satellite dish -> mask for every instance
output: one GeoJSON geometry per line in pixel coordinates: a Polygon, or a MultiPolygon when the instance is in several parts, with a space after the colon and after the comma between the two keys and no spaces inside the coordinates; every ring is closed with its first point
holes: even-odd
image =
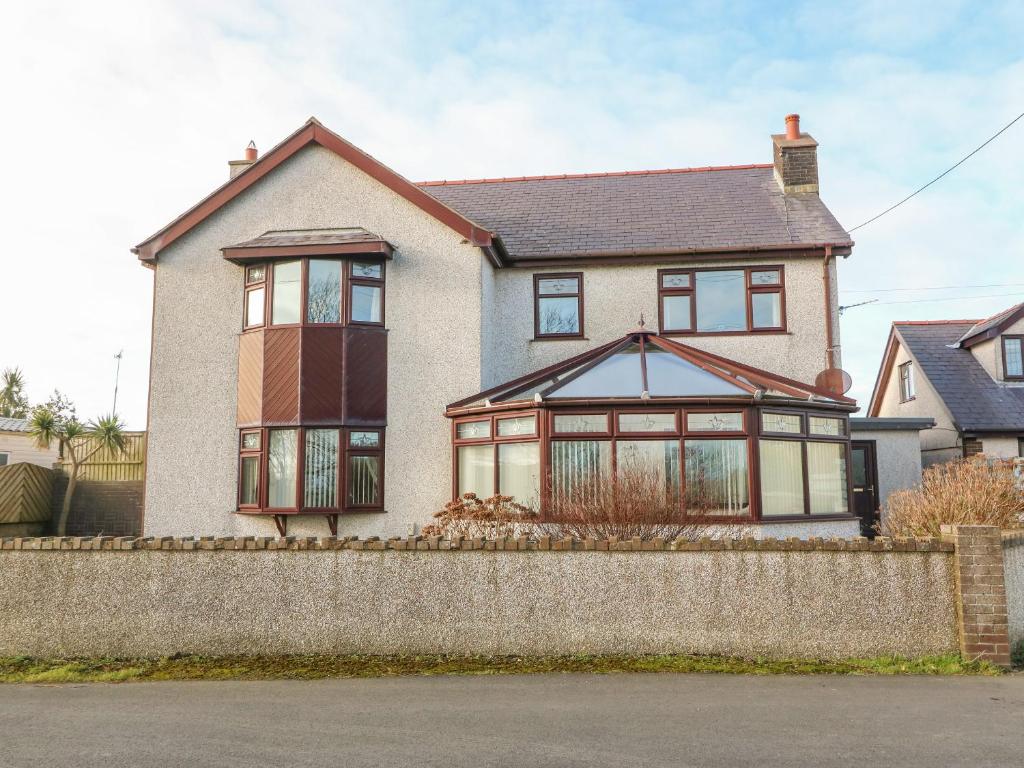
{"type": "Polygon", "coordinates": [[[819,388],[840,396],[849,391],[852,386],[852,377],[845,370],[838,368],[827,368],[818,374],[815,380],[815,386],[819,388]]]}

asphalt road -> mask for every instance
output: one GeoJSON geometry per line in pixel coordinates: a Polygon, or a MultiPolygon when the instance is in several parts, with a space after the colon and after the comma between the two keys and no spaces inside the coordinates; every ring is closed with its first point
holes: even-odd
{"type": "Polygon", "coordinates": [[[656,675],[405,678],[300,682],[215,682],[0,686],[0,766],[344,766],[586,766],[590,768],[644,766],[974,766],[1024,766],[1024,674],[1000,678],[931,678],[761,677],[656,675]]]}

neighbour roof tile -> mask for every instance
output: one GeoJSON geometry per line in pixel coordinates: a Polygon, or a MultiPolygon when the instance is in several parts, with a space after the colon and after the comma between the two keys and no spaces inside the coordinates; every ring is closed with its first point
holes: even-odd
{"type": "Polygon", "coordinates": [[[991,329],[996,328],[1006,321],[1012,316],[1024,308],[1024,303],[1020,303],[998,313],[985,320],[979,321],[969,329],[958,339],[958,343],[962,343],[980,335],[991,329]]]}
{"type": "Polygon", "coordinates": [[[13,432],[29,432],[29,421],[25,419],[2,417],[0,417],[0,431],[13,432]]]}
{"type": "Polygon", "coordinates": [[[896,330],[951,413],[957,426],[964,431],[1019,431],[1024,428],[1024,387],[1007,387],[993,380],[970,350],[955,347],[958,341],[977,322],[968,320],[930,323],[894,323],[896,330]]]}
{"type": "Polygon", "coordinates": [[[772,165],[749,166],[479,180],[452,182],[421,182],[419,186],[451,208],[498,233],[513,260],[599,255],[755,249],[768,246],[852,245],[850,237],[816,194],[785,195],[775,179],[772,165]]]}

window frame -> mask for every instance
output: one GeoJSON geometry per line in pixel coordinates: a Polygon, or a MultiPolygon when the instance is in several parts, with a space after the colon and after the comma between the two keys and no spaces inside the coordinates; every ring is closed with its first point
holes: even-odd
{"type": "Polygon", "coordinates": [[[386,286],[387,260],[382,258],[325,255],[285,257],[246,265],[243,275],[243,299],[242,332],[276,328],[297,328],[384,327],[386,322],[386,286]],[[315,323],[309,321],[309,261],[341,261],[341,273],[339,286],[340,320],[336,323],[315,323]],[[298,261],[300,265],[300,290],[299,323],[273,323],[273,274],[278,264],[298,261]],[[381,321],[358,321],[352,319],[352,286],[360,284],[379,287],[381,292],[381,321]],[[247,310],[249,293],[260,288],[264,288],[264,316],[262,324],[248,324],[247,310]],[[354,263],[379,264],[381,271],[381,278],[354,277],[352,273],[354,263]],[[250,269],[264,267],[264,276],[262,281],[249,282],[248,277],[250,269]]]}
{"type": "Polygon", "coordinates": [[[533,273],[534,319],[534,340],[584,339],[585,316],[584,283],[583,272],[564,272],[560,273],[533,273]],[[540,306],[542,298],[575,298],[577,302],[578,330],[574,333],[540,333],[540,306]],[[540,294],[540,281],[550,279],[577,279],[577,291],[574,293],[540,294]]]}
{"type": "Polygon", "coordinates": [[[386,312],[386,292],[385,288],[386,272],[386,264],[384,260],[378,260],[362,258],[345,260],[347,265],[343,267],[343,295],[346,305],[342,315],[348,325],[376,327],[384,327],[386,312]],[[353,288],[356,284],[380,288],[380,321],[365,321],[352,319],[352,310],[354,303],[352,296],[353,288]],[[378,278],[371,278],[353,275],[353,271],[356,263],[365,264],[379,264],[382,275],[378,278]]]}
{"type": "Polygon", "coordinates": [[[916,399],[916,386],[914,378],[914,365],[912,360],[907,360],[897,367],[900,403],[910,402],[916,399]]]}
{"type": "MultiPolygon", "coordinates": [[[[502,444],[515,443],[538,443],[540,482],[540,496],[544,497],[545,487],[544,468],[549,460],[545,453],[546,438],[550,434],[540,410],[514,410],[452,419],[451,432],[452,447],[451,470],[452,498],[460,498],[459,487],[458,455],[460,447],[469,446],[489,445],[493,448],[491,456],[494,494],[500,494],[500,467],[498,446],[502,444]],[[535,420],[535,434],[499,435],[497,429],[498,421],[527,416],[533,416],[535,420]],[[489,421],[490,437],[484,438],[459,438],[458,433],[459,423],[489,421]]],[[[597,433],[573,433],[590,435],[597,433]]]]}
{"type": "Polygon", "coordinates": [[[788,334],[785,269],[781,264],[749,266],[732,266],[724,265],[711,267],[669,268],[657,270],[658,308],[658,325],[661,334],[666,336],[681,335],[722,336],[756,334],[788,334]],[[697,329],[698,307],[697,272],[744,271],[745,330],[703,331],[697,329]],[[780,326],[753,327],[753,294],[778,294],[780,304],[780,326]],[[664,299],[669,296],[690,296],[690,329],[673,329],[665,327],[664,299]],[[679,275],[689,275],[689,288],[664,288],[663,283],[664,276],[679,275]],[[752,273],[774,271],[779,273],[778,283],[753,285],[752,273]]]}
{"type": "Polygon", "coordinates": [[[284,515],[332,515],[349,513],[384,512],[385,486],[385,455],[386,428],[382,426],[347,426],[335,424],[318,425],[293,425],[239,429],[236,504],[238,512],[253,514],[284,515]],[[305,452],[307,430],[339,430],[338,464],[337,468],[338,502],[336,507],[310,507],[305,505],[305,452]],[[298,443],[296,450],[296,494],[294,506],[289,507],[271,507],[267,505],[269,477],[269,433],[275,430],[296,430],[298,443]],[[348,461],[350,456],[376,456],[379,464],[377,497],[374,504],[348,505],[348,461]],[[241,504],[242,458],[259,456],[258,505],[241,504]],[[378,443],[376,447],[350,446],[350,435],[354,432],[378,432],[378,443]],[[242,448],[243,435],[254,433],[260,435],[260,446],[258,450],[242,448]]]}
{"type": "Polygon", "coordinates": [[[999,337],[1001,340],[1000,346],[1002,355],[1002,367],[1003,379],[1007,381],[1024,381],[1024,334],[1006,334],[999,337]],[[1022,361],[1022,371],[1020,375],[1012,375],[1007,372],[1007,341],[1015,341],[1020,345],[1022,361]]]}
{"type": "Polygon", "coordinates": [[[2,458],[2,461],[0,461],[0,466],[5,466],[9,465],[9,462],[11,454],[10,452],[0,451],[0,458],[2,458]]]}

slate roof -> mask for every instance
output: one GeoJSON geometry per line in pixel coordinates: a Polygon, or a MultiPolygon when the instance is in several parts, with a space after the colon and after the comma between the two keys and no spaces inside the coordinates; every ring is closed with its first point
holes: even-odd
{"type": "Polygon", "coordinates": [[[255,238],[230,246],[232,248],[248,248],[286,246],[317,245],[333,245],[355,243],[384,242],[381,237],[364,229],[358,228],[341,228],[337,229],[301,230],[285,230],[269,231],[255,238]]]}
{"type": "Polygon", "coordinates": [[[959,429],[970,432],[1015,431],[1024,430],[1024,387],[1008,387],[995,382],[969,350],[951,347],[974,325],[974,321],[951,321],[943,323],[894,323],[896,331],[946,405],[959,429]]]}
{"type": "Polygon", "coordinates": [[[0,432],[29,432],[29,421],[25,419],[12,418],[4,417],[0,417],[0,432]]]}
{"type": "Polygon", "coordinates": [[[1018,312],[1024,307],[1024,303],[1020,303],[1000,312],[985,320],[978,322],[959,338],[957,342],[962,343],[967,341],[1001,325],[1005,321],[1018,312]]]}
{"type": "Polygon", "coordinates": [[[422,182],[418,186],[454,210],[498,234],[512,260],[695,251],[751,250],[766,246],[853,245],[850,237],[816,194],[784,195],[769,165],[690,169],[449,182],[422,182]]]}

